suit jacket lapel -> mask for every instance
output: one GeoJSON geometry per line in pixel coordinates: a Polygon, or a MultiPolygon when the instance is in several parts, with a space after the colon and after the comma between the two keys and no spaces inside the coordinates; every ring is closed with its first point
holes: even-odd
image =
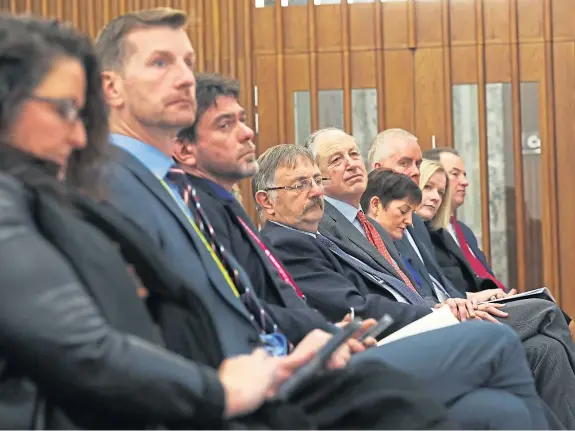
{"type": "MultiPolygon", "coordinates": [[[[399,278],[399,274],[395,271],[391,265],[367,239],[366,237],[361,234],[355,226],[351,223],[332,205],[325,200],[325,211],[324,218],[329,217],[332,226],[330,230],[334,229],[338,231],[340,239],[350,241],[366,255],[380,266],[384,268],[391,274],[399,278]]],[[[349,253],[359,258],[363,261],[366,259],[357,256],[357,252],[349,253]]],[[[327,236],[332,237],[331,232],[326,231],[327,236]]],[[[320,222],[320,232],[322,232],[322,225],[320,222]]]]}
{"type": "Polygon", "coordinates": [[[273,273],[276,269],[272,269],[269,259],[256,241],[246,232],[244,232],[244,227],[240,225],[236,218],[239,216],[246,222],[257,236],[258,231],[245,211],[241,211],[241,207],[236,207],[235,203],[231,201],[225,200],[219,197],[213,189],[202,180],[197,180],[196,177],[191,176],[193,182],[196,187],[220,202],[229,215],[232,221],[243,234],[244,239],[247,239],[251,246],[256,252],[263,263],[264,268],[273,281],[278,275],[273,273]]]}
{"type": "Polygon", "coordinates": [[[442,239],[446,247],[450,252],[454,254],[457,259],[467,268],[467,270],[474,274],[474,272],[471,266],[460,247],[455,241],[449,232],[445,229],[441,229],[440,231],[442,239]]]}
{"type": "Polygon", "coordinates": [[[118,162],[132,173],[171,213],[181,225],[193,243],[197,251],[204,263],[209,277],[219,293],[228,302],[238,311],[248,319],[251,319],[240,299],[236,297],[232,290],[228,286],[224,278],[219,276],[221,272],[219,268],[204,244],[195,231],[183,210],[157,178],[144,166],[134,157],[123,150],[116,148],[112,151],[118,162]]]}

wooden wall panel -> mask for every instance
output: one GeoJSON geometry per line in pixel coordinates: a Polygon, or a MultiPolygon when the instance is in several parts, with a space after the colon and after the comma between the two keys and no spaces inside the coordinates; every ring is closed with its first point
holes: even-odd
{"type": "Polygon", "coordinates": [[[509,1],[493,0],[483,0],[484,24],[485,44],[493,44],[510,43],[510,38],[509,29],[511,25],[510,5],[509,1]]]}
{"type": "Polygon", "coordinates": [[[374,4],[363,4],[359,3],[349,7],[350,50],[354,51],[361,50],[374,50],[375,48],[377,36],[375,32],[375,23],[373,17],[375,9],[374,4]]]}
{"type": "MultiPolygon", "coordinates": [[[[253,31],[252,35],[254,43],[254,55],[269,54],[274,54],[276,45],[275,36],[275,15],[274,7],[264,7],[266,8],[256,8],[253,12],[253,31]]],[[[275,6],[275,7],[279,7],[279,5],[275,6]]]]}
{"type": "Polygon", "coordinates": [[[467,45],[476,45],[476,8],[473,1],[457,2],[459,1],[451,1],[449,4],[451,27],[450,37],[452,46],[467,45]]]}
{"type": "Polygon", "coordinates": [[[376,88],[377,84],[377,75],[376,58],[377,52],[373,50],[368,51],[363,51],[351,52],[350,58],[351,68],[351,87],[355,89],[360,88],[376,88]]]}
{"type": "Polygon", "coordinates": [[[257,107],[259,120],[258,125],[259,129],[258,140],[258,153],[264,152],[267,148],[281,143],[279,132],[277,125],[279,119],[277,97],[278,82],[277,79],[277,65],[275,56],[269,56],[256,56],[255,61],[255,81],[258,88],[258,105],[257,107]]]}
{"type": "Polygon", "coordinates": [[[477,55],[475,46],[471,45],[472,46],[454,46],[451,50],[451,57],[452,79],[453,84],[473,84],[477,82],[477,55]]]}
{"type": "Polygon", "coordinates": [[[381,9],[383,20],[383,41],[385,49],[405,49],[409,47],[409,32],[411,23],[409,19],[407,2],[384,2],[381,9]]]}
{"type": "Polygon", "coordinates": [[[317,6],[316,20],[316,24],[318,31],[316,32],[317,44],[317,52],[334,51],[340,51],[343,43],[342,33],[343,35],[342,22],[342,9],[340,5],[327,5],[317,6]]]}
{"type": "Polygon", "coordinates": [[[416,44],[418,48],[442,46],[442,5],[440,1],[436,1],[432,2],[415,2],[415,34],[416,44]]]}
{"type": "Polygon", "coordinates": [[[556,41],[575,40],[575,21],[575,8],[572,0],[553,0],[552,5],[552,22],[553,24],[552,29],[553,39],[556,41]]]}
{"type": "Polygon", "coordinates": [[[318,90],[343,89],[343,83],[342,56],[340,52],[331,53],[333,52],[324,52],[317,55],[318,68],[317,81],[318,90]]]}
{"type": "Polygon", "coordinates": [[[519,26],[519,42],[540,42],[544,40],[544,0],[518,0],[517,15],[519,26]]]}
{"type": "Polygon", "coordinates": [[[575,200],[573,196],[572,180],[575,157],[575,123],[573,119],[575,115],[575,72],[575,42],[562,42],[554,44],[553,50],[554,70],[554,83],[556,139],[556,161],[558,184],[558,217],[555,222],[560,233],[558,240],[558,249],[561,286],[561,302],[571,316],[575,314],[575,290],[572,285],[575,278],[575,247],[573,247],[573,234],[575,230],[575,200]]]}
{"type": "Polygon", "coordinates": [[[310,28],[308,18],[308,13],[307,8],[301,7],[282,8],[282,14],[284,34],[284,53],[308,53],[308,44],[310,28]]]}
{"type": "Polygon", "coordinates": [[[443,88],[444,83],[443,78],[443,48],[424,48],[416,50],[414,63],[415,91],[415,129],[416,135],[421,143],[430,142],[434,134],[439,142],[446,142],[446,133],[444,120],[444,116],[446,112],[446,105],[443,88]]]}
{"type": "Polygon", "coordinates": [[[415,133],[415,92],[414,65],[413,54],[407,50],[391,50],[385,52],[384,66],[385,82],[384,97],[386,109],[385,128],[401,128],[415,133]]]}

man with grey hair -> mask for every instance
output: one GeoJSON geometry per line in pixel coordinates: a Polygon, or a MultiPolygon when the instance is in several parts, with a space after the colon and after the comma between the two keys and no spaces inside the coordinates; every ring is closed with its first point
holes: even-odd
{"type": "MultiPolygon", "coordinates": [[[[260,171],[253,177],[255,200],[260,208],[266,215],[267,221],[262,232],[264,238],[272,246],[309,298],[310,302],[328,316],[341,316],[350,305],[355,306],[356,313],[362,317],[379,316],[387,312],[396,320],[392,331],[430,312],[429,308],[396,302],[385,297],[381,286],[362,276],[356,268],[360,263],[351,264],[334,250],[318,231],[318,225],[323,213],[323,189],[326,183],[314,161],[311,151],[290,145],[280,145],[269,149],[259,157],[260,171]],[[372,294],[368,291],[370,283],[372,294]]],[[[393,366],[428,382],[441,401],[448,404],[459,394],[455,387],[466,388],[474,399],[475,386],[467,386],[476,376],[483,375],[481,368],[487,365],[484,361],[486,350],[479,348],[480,354],[469,356],[466,344],[487,344],[490,331],[500,331],[502,327],[478,322],[469,322],[450,327],[405,339],[400,342],[387,344],[372,352],[393,366]],[[443,354],[450,351],[448,364],[443,354]],[[436,378],[443,383],[436,386],[436,378]]],[[[465,427],[473,428],[480,424],[472,422],[485,420],[486,405],[478,398],[473,408],[482,413],[472,418],[465,406],[467,402],[464,396],[456,409],[464,414],[465,427]]],[[[484,382],[486,391],[493,395],[492,401],[500,395],[492,392],[488,383],[484,382]]],[[[501,414],[500,407],[494,406],[493,414],[501,414]]],[[[496,426],[506,427],[502,422],[496,426]]]]}
{"type": "Polygon", "coordinates": [[[374,139],[371,147],[368,153],[368,162],[371,169],[383,168],[387,168],[406,175],[410,177],[417,183],[419,182],[420,168],[422,160],[422,154],[416,137],[412,134],[402,129],[395,128],[393,129],[388,129],[378,134],[374,139]]]}

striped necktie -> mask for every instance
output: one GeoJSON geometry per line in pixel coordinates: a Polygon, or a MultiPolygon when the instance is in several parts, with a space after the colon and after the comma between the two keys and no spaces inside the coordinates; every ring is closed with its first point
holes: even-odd
{"type": "Polygon", "coordinates": [[[169,171],[165,178],[176,185],[185,204],[194,216],[196,224],[202,234],[210,245],[212,250],[223,263],[225,268],[229,274],[240,294],[240,298],[248,310],[251,314],[252,318],[266,334],[278,332],[278,327],[271,316],[267,313],[251,287],[246,285],[243,281],[240,275],[239,270],[229,257],[227,251],[217,240],[215,231],[201,206],[200,200],[196,190],[187,178],[185,172],[180,168],[174,166],[169,171]]]}

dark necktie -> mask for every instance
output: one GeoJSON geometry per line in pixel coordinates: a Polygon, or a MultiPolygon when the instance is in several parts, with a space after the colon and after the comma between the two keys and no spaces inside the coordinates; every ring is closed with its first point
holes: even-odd
{"type": "Polygon", "coordinates": [[[278,331],[278,327],[271,317],[265,310],[261,304],[254,291],[242,279],[239,270],[229,257],[227,251],[217,240],[215,231],[208,219],[201,206],[198,194],[187,178],[185,172],[181,169],[177,167],[172,167],[166,176],[167,179],[176,185],[185,204],[194,216],[196,224],[205,237],[214,251],[223,263],[240,294],[240,298],[248,310],[251,314],[252,318],[267,335],[278,331]]]}
{"type": "Polygon", "coordinates": [[[316,238],[319,242],[350,265],[366,274],[380,284],[383,283],[390,285],[395,291],[401,295],[411,304],[416,305],[427,306],[423,298],[415,291],[408,287],[399,280],[391,276],[386,277],[383,273],[374,269],[360,260],[348,254],[330,239],[322,235],[318,234],[316,238]]]}
{"type": "Polygon", "coordinates": [[[369,221],[363,212],[364,211],[359,211],[356,217],[360,223],[366,234],[366,236],[370,243],[376,247],[376,248],[384,257],[386,259],[408,287],[415,291],[416,290],[409,278],[399,267],[390,254],[383,240],[373,225],[369,221]]]}
{"type": "Polygon", "coordinates": [[[505,287],[495,276],[491,274],[483,264],[471,251],[459,222],[458,222],[453,215],[450,220],[451,223],[454,228],[459,245],[468,262],[477,276],[492,280],[498,287],[504,291],[506,291],[505,287]]]}

